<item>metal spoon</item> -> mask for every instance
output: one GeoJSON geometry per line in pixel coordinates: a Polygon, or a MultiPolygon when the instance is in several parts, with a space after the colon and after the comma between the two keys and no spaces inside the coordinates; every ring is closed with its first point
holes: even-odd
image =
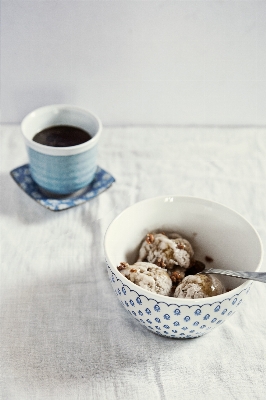
{"type": "Polygon", "coordinates": [[[240,271],[236,271],[217,269],[212,268],[206,269],[204,263],[198,260],[195,260],[192,266],[186,271],[186,275],[192,275],[200,273],[211,274],[218,274],[236,277],[238,278],[254,280],[266,283],[266,272],[252,272],[240,271]]]}
{"type": "Polygon", "coordinates": [[[209,269],[205,269],[200,273],[211,274],[218,274],[236,277],[239,278],[253,280],[262,282],[266,283],[266,272],[256,272],[236,271],[227,270],[215,269],[211,268],[209,269]]]}

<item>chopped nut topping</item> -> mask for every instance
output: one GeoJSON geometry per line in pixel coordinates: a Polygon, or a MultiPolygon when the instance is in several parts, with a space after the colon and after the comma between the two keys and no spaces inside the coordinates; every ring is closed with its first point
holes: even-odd
{"type": "Polygon", "coordinates": [[[126,268],[128,264],[125,262],[121,262],[119,266],[116,268],[120,271],[126,268]]]}
{"type": "Polygon", "coordinates": [[[146,242],[149,244],[153,243],[155,239],[154,240],[154,235],[150,233],[149,232],[146,236],[146,242]]]}
{"type": "Polygon", "coordinates": [[[162,268],[165,268],[166,267],[166,263],[164,263],[164,262],[161,258],[157,258],[157,260],[155,262],[156,265],[162,268]]]}
{"type": "Polygon", "coordinates": [[[133,268],[129,271],[131,272],[134,273],[132,272],[137,272],[137,270],[133,268]]]}
{"type": "Polygon", "coordinates": [[[178,244],[177,247],[179,249],[186,249],[186,246],[182,244],[178,244]]]}
{"type": "Polygon", "coordinates": [[[178,271],[176,271],[172,273],[170,277],[173,283],[177,283],[181,282],[183,278],[182,274],[178,271]]]}

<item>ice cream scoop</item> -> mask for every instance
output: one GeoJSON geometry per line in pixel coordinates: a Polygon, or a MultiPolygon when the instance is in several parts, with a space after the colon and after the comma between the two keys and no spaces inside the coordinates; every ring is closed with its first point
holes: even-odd
{"type": "Polygon", "coordinates": [[[178,234],[170,235],[174,238],[170,238],[161,232],[156,234],[150,233],[146,237],[141,246],[139,253],[139,257],[138,261],[143,261],[147,260],[148,262],[153,263],[159,266],[164,268],[171,269],[177,265],[184,268],[190,268],[192,258],[194,253],[192,247],[188,241],[184,239],[178,234]]]}
{"type": "Polygon", "coordinates": [[[216,277],[212,275],[197,274],[195,275],[189,275],[185,277],[182,281],[177,287],[174,293],[174,297],[181,298],[188,298],[195,299],[199,298],[210,297],[218,295],[225,293],[225,289],[223,285],[220,280],[216,277]]]}
{"type": "Polygon", "coordinates": [[[171,293],[172,281],[166,270],[151,263],[145,262],[138,262],[132,265],[127,264],[129,263],[122,262],[117,268],[123,275],[133,283],[151,292],[167,296],[171,293]]]}

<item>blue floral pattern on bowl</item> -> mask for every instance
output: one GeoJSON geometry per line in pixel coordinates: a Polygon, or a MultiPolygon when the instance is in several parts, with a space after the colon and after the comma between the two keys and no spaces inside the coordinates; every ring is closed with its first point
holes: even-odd
{"type": "Polygon", "coordinates": [[[26,164],[11,171],[10,173],[12,177],[22,190],[38,203],[44,207],[52,211],[60,211],[68,209],[77,206],[86,202],[95,197],[107,189],[115,182],[115,178],[109,173],[103,169],[98,166],[96,172],[94,179],[88,187],[87,190],[80,195],[76,197],[52,198],[45,195],[40,190],[38,186],[32,178],[30,173],[29,164],[26,164]]]}
{"type": "Polygon", "coordinates": [[[138,293],[137,288],[133,290],[123,283],[119,277],[111,269],[107,262],[108,275],[114,290],[119,300],[128,312],[144,326],[151,331],[159,335],[174,338],[182,339],[200,337],[219,326],[230,316],[234,314],[244,298],[248,293],[252,284],[250,280],[250,285],[244,289],[239,289],[238,293],[233,295],[228,292],[228,297],[221,301],[217,301],[213,303],[213,297],[209,304],[207,298],[203,305],[182,305],[172,304],[168,297],[167,302],[161,301],[159,302],[153,299],[138,293]]]}

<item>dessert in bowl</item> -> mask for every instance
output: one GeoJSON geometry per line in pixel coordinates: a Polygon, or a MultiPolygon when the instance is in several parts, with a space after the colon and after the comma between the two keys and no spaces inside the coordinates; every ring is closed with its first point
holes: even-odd
{"type": "Polygon", "coordinates": [[[140,255],[143,251],[143,238],[150,237],[151,232],[177,232],[192,245],[196,261],[210,263],[212,268],[229,269],[235,271],[259,271],[262,260],[262,246],[261,241],[256,231],[248,221],[239,214],[229,208],[209,200],[185,196],[162,196],[141,201],[126,209],[113,220],[107,230],[104,241],[104,246],[109,278],[113,288],[120,302],[131,315],[141,324],[154,333],[173,338],[192,338],[201,336],[220,326],[227,318],[234,314],[245,299],[252,285],[253,281],[223,276],[219,278],[226,290],[220,294],[209,297],[189,298],[175,297],[171,294],[165,295],[151,291],[131,281],[129,274],[123,274],[124,265],[134,266],[139,264],[140,255]]]}

